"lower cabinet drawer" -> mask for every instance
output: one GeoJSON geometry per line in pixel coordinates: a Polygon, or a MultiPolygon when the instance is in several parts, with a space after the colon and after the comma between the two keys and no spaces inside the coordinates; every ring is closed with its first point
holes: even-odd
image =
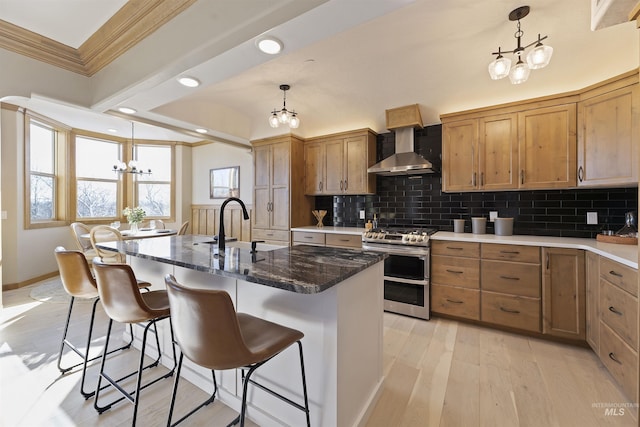
{"type": "Polygon", "coordinates": [[[637,351],[638,345],[638,300],[630,294],[605,280],[600,278],[600,318],[610,327],[628,344],[637,351]]]}
{"type": "Polygon", "coordinates": [[[262,229],[254,228],[252,232],[252,240],[258,240],[275,241],[284,242],[288,247],[290,236],[290,232],[283,230],[274,230],[262,229]]]}
{"type": "Polygon", "coordinates": [[[325,241],[325,233],[314,232],[292,231],[292,238],[293,242],[298,243],[305,243],[317,245],[323,245],[324,247],[325,241]]]}
{"type": "Polygon", "coordinates": [[[482,321],[525,330],[537,332],[541,332],[540,314],[541,310],[540,299],[501,294],[492,292],[482,291],[481,296],[481,317],[482,321]]]}
{"type": "Polygon", "coordinates": [[[637,270],[601,256],[600,259],[600,273],[601,277],[630,293],[637,297],[638,295],[638,275],[637,270]]]}
{"type": "Polygon", "coordinates": [[[638,401],[637,391],[638,379],[638,354],[634,351],[610,328],[602,321],[600,323],[600,359],[631,400],[633,403],[638,401]]]}
{"type": "Polygon", "coordinates": [[[481,260],[481,278],[482,288],[490,291],[530,297],[536,298],[540,298],[541,292],[541,270],[539,264],[531,264],[511,262],[487,260],[481,260]]]}
{"type": "Polygon", "coordinates": [[[431,311],[438,313],[478,320],[480,319],[480,290],[438,285],[431,284],[431,311]]]}
{"type": "Polygon", "coordinates": [[[431,268],[431,275],[432,283],[478,289],[480,286],[480,259],[445,256],[433,255],[431,258],[432,263],[431,268]]]}
{"type": "Polygon", "coordinates": [[[326,246],[338,247],[355,248],[362,248],[362,237],[359,235],[353,235],[330,233],[326,233],[326,246]]]}

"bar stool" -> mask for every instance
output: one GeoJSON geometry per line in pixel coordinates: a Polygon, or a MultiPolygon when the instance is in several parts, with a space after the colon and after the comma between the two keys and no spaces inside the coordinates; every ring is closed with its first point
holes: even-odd
{"type": "Polygon", "coordinates": [[[172,425],[177,425],[198,410],[213,401],[217,391],[214,370],[239,368],[243,370],[243,390],[241,411],[239,415],[230,425],[239,424],[244,427],[246,407],[247,389],[249,382],[306,413],[306,425],[310,427],[310,419],[301,339],[305,336],[302,332],[243,313],[236,313],[230,295],[224,290],[208,290],[187,288],[177,283],[173,274],[165,277],[176,339],[181,351],[168,418],[168,425],[171,425],[181,368],[184,356],[196,364],[212,370],[214,381],[214,390],[212,396],[172,425]],[[303,406],[272,390],[250,379],[254,371],[294,343],[298,344],[304,400],[303,406]]]}
{"type": "Polygon", "coordinates": [[[140,392],[147,387],[173,375],[177,363],[167,292],[163,290],[151,291],[142,294],[137,287],[137,281],[131,267],[126,264],[106,264],[96,257],[93,262],[98,290],[103,307],[110,318],[107,337],[103,354],[108,354],[109,335],[114,320],[123,323],[145,323],[138,370],[128,376],[137,374],[136,387],[135,391],[130,393],[118,384],[119,380],[114,380],[105,371],[106,357],[102,358],[99,377],[95,395],[94,408],[100,413],[109,409],[115,404],[125,399],[134,405],[132,427],[136,424],[137,413],[140,399],[140,392]],[[142,385],[142,375],[144,370],[158,365],[161,357],[161,348],[155,322],[168,318],[170,328],[174,362],[174,366],[169,372],[154,379],[142,385]],[[147,335],[152,325],[154,330],[158,352],[158,356],[153,362],[144,367],[144,363],[147,335]],[[110,385],[116,388],[123,395],[102,407],[99,403],[101,385],[103,378],[110,385]]]}
{"type": "MultiPolygon", "coordinates": [[[[67,250],[61,246],[57,246],[54,251],[62,283],[65,290],[71,297],[57,364],[59,370],[63,374],[81,365],[83,365],[80,392],[86,400],[95,394],[95,389],[89,392],[84,389],[86,374],[87,364],[101,357],[102,353],[90,359],[89,354],[97,304],[99,300],[97,286],[85,256],[81,251],[73,250],[67,250]],[[67,339],[67,336],[75,298],[94,299],[89,326],[85,352],[83,352],[67,339]],[[69,347],[75,353],[82,358],[82,362],[66,367],[62,367],[62,357],[65,346],[69,347]]],[[[108,352],[109,354],[129,348],[133,341],[133,332],[131,327],[131,340],[123,346],[108,352]]],[[[145,288],[151,285],[146,281],[139,284],[145,288]]]]}

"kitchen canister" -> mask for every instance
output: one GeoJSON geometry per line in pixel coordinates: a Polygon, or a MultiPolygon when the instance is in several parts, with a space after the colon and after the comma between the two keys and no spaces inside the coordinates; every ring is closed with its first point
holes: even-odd
{"type": "Polygon", "coordinates": [[[482,217],[473,217],[471,218],[472,222],[472,233],[475,234],[485,234],[486,232],[486,218],[482,217]]]}
{"type": "Polygon", "coordinates": [[[513,218],[501,218],[497,217],[499,218],[495,218],[494,226],[495,230],[495,235],[504,236],[511,236],[513,233],[513,218]]]}
{"type": "Polygon", "coordinates": [[[464,219],[455,219],[453,220],[454,224],[454,232],[457,233],[464,233],[465,221],[464,219]]]}

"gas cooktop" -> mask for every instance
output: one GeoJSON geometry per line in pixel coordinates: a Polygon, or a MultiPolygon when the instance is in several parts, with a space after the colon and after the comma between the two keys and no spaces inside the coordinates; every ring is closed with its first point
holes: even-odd
{"type": "Polygon", "coordinates": [[[429,246],[429,236],[438,230],[434,228],[408,227],[389,227],[387,228],[377,228],[369,231],[365,231],[362,236],[362,241],[371,244],[393,244],[402,245],[425,246],[429,246]]]}

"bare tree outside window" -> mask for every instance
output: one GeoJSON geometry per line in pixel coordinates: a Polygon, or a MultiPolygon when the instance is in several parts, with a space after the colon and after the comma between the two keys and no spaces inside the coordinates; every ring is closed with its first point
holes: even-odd
{"type": "Polygon", "coordinates": [[[138,145],[136,148],[136,154],[139,162],[145,169],[148,167],[152,169],[153,174],[136,176],[137,193],[137,200],[136,205],[141,207],[147,212],[147,216],[164,218],[171,217],[171,190],[172,168],[172,147],[166,146],[138,145]]]}
{"type": "Polygon", "coordinates": [[[30,220],[33,222],[54,220],[56,208],[55,205],[56,178],[55,171],[55,153],[56,131],[52,128],[32,120],[29,123],[29,168],[30,172],[29,177],[30,184],[29,188],[30,192],[30,220]]]}
{"type": "Polygon", "coordinates": [[[76,141],[76,191],[77,195],[76,204],[76,217],[84,219],[89,218],[116,218],[120,216],[118,207],[119,189],[118,177],[113,171],[113,163],[120,158],[120,143],[77,136],[76,141]]]}

